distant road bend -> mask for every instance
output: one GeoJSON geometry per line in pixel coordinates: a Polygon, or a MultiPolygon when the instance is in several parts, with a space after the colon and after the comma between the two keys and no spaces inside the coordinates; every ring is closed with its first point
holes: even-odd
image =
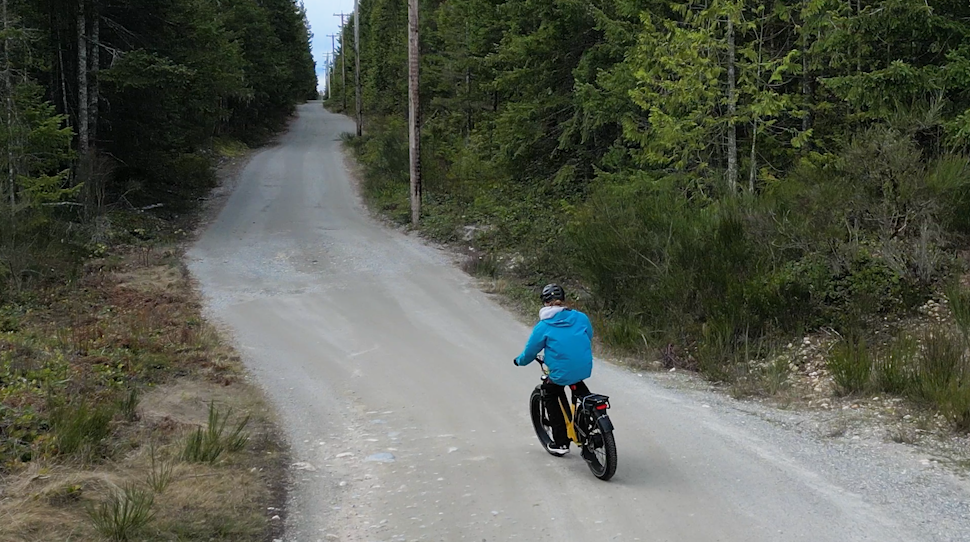
{"type": "Polygon", "coordinates": [[[577,452],[554,459],[538,446],[527,413],[527,397],[539,378],[538,367],[515,369],[510,360],[520,351],[529,329],[487,296],[440,251],[376,222],[361,208],[341,150],[340,134],[355,129],[346,117],[330,114],[317,102],[305,104],[281,143],[258,152],[245,169],[224,208],[190,251],[190,269],[201,285],[210,315],[230,328],[247,365],[276,405],[293,450],[293,486],[286,509],[287,541],[387,541],[630,540],[683,542],[730,541],[745,542],[970,541],[968,486],[899,445],[824,438],[767,420],[803,419],[699,391],[676,391],[662,384],[662,375],[640,375],[599,360],[589,384],[594,391],[610,395],[619,453],[619,471],[609,484],[594,479],[577,452]]]}

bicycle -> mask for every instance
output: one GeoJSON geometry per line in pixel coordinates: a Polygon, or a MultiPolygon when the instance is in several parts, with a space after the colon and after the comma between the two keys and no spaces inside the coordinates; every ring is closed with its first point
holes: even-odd
{"type": "MultiPolygon", "coordinates": [[[[594,476],[606,482],[614,476],[617,465],[617,454],[612,423],[606,411],[610,408],[609,396],[591,393],[577,398],[576,389],[578,383],[570,386],[571,394],[569,409],[558,400],[565,417],[568,437],[581,449],[581,454],[594,476]]],[[[549,379],[549,370],[541,358],[537,358],[543,373],[540,384],[536,386],[530,397],[530,411],[534,429],[543,448],[553,441],[552,431],[544,401],[545,391],[541,385],[549,379]]]]}

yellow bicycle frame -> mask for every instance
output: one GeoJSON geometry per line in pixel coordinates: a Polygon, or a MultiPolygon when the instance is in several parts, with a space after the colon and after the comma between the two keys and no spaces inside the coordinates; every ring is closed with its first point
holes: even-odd
{"type": "MultiPolygon", "coordinates": [[[[568,401],[565,390],[563,390],[563,394],[559,396],[558,401],[566,423],[567,436],[580,447],[582,445],[576,433],[573,421],[575,413],[575,405],[570,402],[568,405],[563,403],[564,398],[568,401]]],[[[543,364],[542,367],[543,373],[548,376],[550,372],[547,366],[543,364]]]]}
{"type": "Polygon", "coordinates": [[[559,397],[559,403],[565,419],[566,423],[567,436],[576,444],[580,447],[582,445],[576,433],[574,424],[573,422],[575,414],[575,404],[570,403],[567,410],[567,405],[564,405],[562,401],[565,396],[565,389],[563,395],[559,397]]]}

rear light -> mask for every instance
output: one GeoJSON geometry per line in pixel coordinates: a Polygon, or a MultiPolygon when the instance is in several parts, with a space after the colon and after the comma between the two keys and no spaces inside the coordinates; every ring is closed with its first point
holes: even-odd
{"type": "Polygon", "coordinates": [[[598,410],[605,410],[610,406],[607,404],[602,404],[595,407],[598,410]]]}

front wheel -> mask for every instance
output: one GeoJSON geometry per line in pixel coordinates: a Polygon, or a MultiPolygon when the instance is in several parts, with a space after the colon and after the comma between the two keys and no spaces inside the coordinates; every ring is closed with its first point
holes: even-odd
{"type": "Polygon", "coordinates": [[[584,445],[584,456],[592,473],[601,480],[606,481],[610,480],[615,474],[617,466],[617,453],[615,441],[612,431],[602,432],[598,427],[594,433],[588,436],[584,445]]]}
{"type": "Polygon", "coordinates": [[[547,450],[547,445],[553,442],[552,428],[550,424],[540,389],[537,387],[532,393],[530,397],[530,412],[534,428],[537,436],[543,448],[547,450]]]}

